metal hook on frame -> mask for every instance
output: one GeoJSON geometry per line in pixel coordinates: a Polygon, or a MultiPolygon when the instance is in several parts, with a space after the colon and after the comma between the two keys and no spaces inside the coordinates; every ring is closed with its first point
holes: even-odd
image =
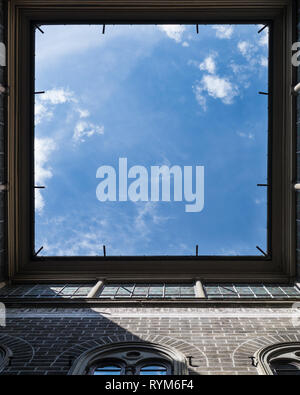
{"type": "Polygon", "coordinates": [[[252,365],[253,367],[257,367],[258,365],[258,363],[255,357],[253,356],[251,356],[247,358],[251,359],[252,365]]]}
{"type": "Polygon", "coordinates": [[[34,25],[36,29],[38,29],[43,35],[44,33],[44,32],[40,27],[39,25],[34,25]]]}
{"type": "Polygon", "coordinates": [[[255,247],[263,254],[263,255],[267,257],[269,255],[264,251],[258,246],[255,247]]]}
{"type": "Polygon", "coordinates": [[[267,24],[261,28],[258,32],[259,35],[262,31],[264,31],[268,26],[268,24],[267,24]]]}
{"type": "Polygon", "coordinates": [[[44,247],[43,246],[41,247],[40,248],[34,255],[35,257],[42,251],[44,247]]]}

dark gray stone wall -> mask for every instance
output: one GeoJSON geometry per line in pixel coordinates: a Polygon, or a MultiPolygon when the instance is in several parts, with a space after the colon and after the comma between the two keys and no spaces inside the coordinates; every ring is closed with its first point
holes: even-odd
{"type": "Polygon", "coordinates": [[[252,308],[248,307],[222,308],[215,307],[207,308],[174,308],[108,308],[100,307],[92,309],[88,308],[76,309],[7,309],[6,327],[0,327],[0,344],[7,346],[13,353],[10,363],[0,374],[13,375],[22,375],[26,374],[43,375],[53,374],[66,375],[77,357],[88,350],[107,344],[128,341],[146,341],[165,345],[181,352],[187,357],[192,357],[192,366],[188,366],[190,374],[213,375],[257,375],[258,371],[252,364],[250,359],[256,351],[269,345],[283,342],[300,341],[299,327],[288,308],[252,308]]]}
{"type": "MultiPolygon", "coordinates": [[[[7,269],[6,271],[6,247],[5,249],[6,241],[5,233],[6,225],[6,192],[0,191],[0,282],[6,278],[7,269]]],[[[6,94],[0,94],[0,184],[6,184],[6,167],[5,148],[6,144],[5,131],[5,112],[6,94]]],[[[0,1],[0,42],[2,43],[6,41],[6,37],[4,26],[5,20],[4,1],[0,1]]],[[[5,79],[6,81],[6,67],[0,66],[0,85],[6,86],[5,79]]]]}
{"type": "MultiPolygon", "coordinates": [[[[297,225],[297,271],[298,279],[300,279],[300,193],[297,193],[296,201],[297,207],[296,217],[297,225]]],[[[297,182],[300,182],[300,97],[298,94],[297,101],[297,148],[296,146],[297,154],[296,158],[297,162],[297,182]]],[[[299,19],[300,12],[300,0],[297,0],[297,41],[300,41],[300,22],[299,24],[300,18],[299,19]]],[[[300,81],[300,67],[298,67],[297,73],[298,77],[298,81],[300,81]]]]}

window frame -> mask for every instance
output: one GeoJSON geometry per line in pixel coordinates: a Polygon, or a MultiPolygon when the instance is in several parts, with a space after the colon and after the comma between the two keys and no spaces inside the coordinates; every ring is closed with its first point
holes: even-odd
{"type": "Polygon", "coordinates": [[[142,7],[139,2],[106,0],[100,4],[94,0],[11,0],[8,5],[8,84],[10,91],[8,98],[8,147],[8,257],[9,277],[18,280],[62,280],[75,281],[79,279],[90,280],[97,278],[105,278],[113,281],[134,279],[181,280],[201,279],[205,281],[243,281],[288,282],[296,274],[295,219],[295,194],[292,185],[296,178],[295,154],[296,122],[295,100],[291,94],[291,87],[296,80],[296,71],[291,64],[291,45],[295,36],[295,16],[293,0],[246,0],[242,5],[236,0],[211,2],[203,0],[193,1],[182,4],[169,0],[158,3],[154,0],[145,0],[142,7]],[[270,67],[271,82],[269,99],[272,103],[273,110],[269,129],[272,136],[269,152],[271,159],[269,197],[271,215],[269,220],[272,256],[262,257],[151,256],[93,257],[34,257],[31,248],[32,225],[33,161],[33,110],[34,106],[33,63],[33,24],[46,23],[129,23],[262,23],[263,21],[272,24],[273,37],[270,41],[270,49],[272,56],[270,67]]]}
{"type": "Polygon", "coordinates": [[[13,355],[12,351],[9,348],[2,344],[0,344],[0,375],[1,373],[9,363],[13,355]]]}
{"type": "MultiPolygon", "coordinates": [[[[94,373],[99,367],[103,367],[100,365],[107,366],[109,365],[118,367],[120,370],[120,375],[125,375],[126,366],[125,366],[124,362],[121,361],[117,359],[113,359],[107,358],[108,359],[101,360],[98,362],[96,362],[93,366],[89,367],[89,370],[88,375],[95,375],[94,373]]],[[[108,368],[107,371],[109,371],[108,368]]]]}
{"type": "MultiPolygon", "coordinates": [[[[167,373],[165,375],[172,375],[172,370],[170,361],[166,361],[165,359],[151,358],[153,359],[143,359],[135,365],[129,365],[122,359],[116,359],[107,357],[107,358],[98,360],[89,368],[88,375],[94,375],[95,371],[100,367],[104,367],[109,365],[116,366],[120,368],[120,375],[132,375],[137,376],[141,375],[141,372],[143,368],[150,365],[163,367],[167,373]],[[132,374],[128,373],[131,371],[132,374]]],[[[108,369],[102,371],[113,371],[108,369]]]]}
{"type": "Polygon", "coordinates": [[[257,368],[260,375],[277,375],[271,365],[274,362],[284,361],[288,363],[295,363],[300,364],[300,342],[290,342],[286,343],[281,343],[273,344],[267,347],[265,347],[257,351],[254,356],[257,361],[257,368]],[[295,352],[299,354],[299,356],[295,356],[295,352]]]}
{"type": "Polygon", "coordinates": [[[184,375],[188,374],[187,361],[184,355],[180,352],[170,347],[154,343],[142,342],[122,342],[118,343],[114,343],[94,348],[83,353],[76,359],[68,373],[68,375],[91,375],[95,371],[97,364],[113,363],[122,367],[123,375],[130,366],[139,374],[141,367],[146,364],[151,363],[158,363],[165,366],[167,370],[167,375],[184,375]],[[132,352],[133,351],[137,351],[142,355],[134,359],[124,357],[124,353],[132,352]],[[143,353],[151,355],[144,356],[143,353]],[[131,360],[131,364],[127,362],[131,360]]]}

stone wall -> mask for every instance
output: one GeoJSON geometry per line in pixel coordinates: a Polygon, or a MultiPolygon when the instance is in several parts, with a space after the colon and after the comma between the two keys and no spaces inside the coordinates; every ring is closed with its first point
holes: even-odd
{"type": "Polygon", "coordinates": [[[187,358],[192,357],[189,369],[190,374],[241,375],[239,374],[258,375],[257,369],[253,366],[250,358],[258,349],[275,343],[295,341],[300,341],[300,333],[299,328],[292,319],[292,310],[285,308],[269,308],[213,307],[178,308],[180,307],[168,308],[107,308],[103,307],[75,309],[58,308],[54,309],[8,309],[7,314],[6,327],[0,328],[0,344],[7,346],[14,353],[10,363],[1,374],[36,374],[40,375],[51,374],[67,375],[74,360],[85,351],[105,344],[129,341],[144,341],[167,345],[183,353],[187,358]]]}
{"type": "MultiPolygon", "coordinates": [[[[6,212],[5,208],[6,204],[6,191],[0,191],[0,282],[4,280],[6,276],[6,247],[5,249],[6,241],[5,233],[6,225],[6,212]]],[[[6,93],[0,93],[0,185],[6,184],[6,174],[5,141],[6,143],[5,134],[5,111],[6,93]]],[[[4,7],[4,2],[0,0],[0,43],[5,43],[4,14],[5,16],[4,7]]],[[[5,87],[6,85],[5,81],[6,77],[6,68],[1,61],[0,70],[0,86],[5,87]]],[[[1,60],[3,62],[3,56],[1,60]]]]}

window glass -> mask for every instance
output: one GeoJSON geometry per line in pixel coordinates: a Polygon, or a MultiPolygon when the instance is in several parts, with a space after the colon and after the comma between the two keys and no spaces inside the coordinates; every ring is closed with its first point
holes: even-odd
{"type": "Polygon", "coordinates": [[[114,365],[104,365],[106,366],[98,367],[94,370],[93,375],[121,375],[121,367],[114,365]]]}
{"type": "Polygon", "coordinates": [[[277,375],[300,375],[300,362],[286,361],[282,360],[284,361],[277,361],[270,364],[272,371],[277,375]]]}
{"type": "Polygon", "coordinates": [[[167,375],[167,368],[161,365],[158,365],[154,364],[152,365],[147,365],[143,366],[140,370],[140,375],[167,375]]]}

